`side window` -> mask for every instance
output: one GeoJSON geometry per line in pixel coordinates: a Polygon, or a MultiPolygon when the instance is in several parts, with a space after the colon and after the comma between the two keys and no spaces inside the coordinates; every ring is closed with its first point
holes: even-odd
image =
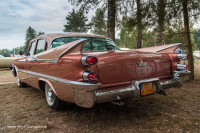
{"type": "Polygon", "coordinates": [[[32,42],[30,49],[29,48],[28,56],[30,56],[34,55],[35,45],[36,43],[34,42],[36,41],[32,42]]]}
{"type": "Polygon", "coordinates": [[[38,40],[36,52],[36,54],[38,54],[42,52],[43,52],[44,47],[45,43],[45,40],[38,40]]]}

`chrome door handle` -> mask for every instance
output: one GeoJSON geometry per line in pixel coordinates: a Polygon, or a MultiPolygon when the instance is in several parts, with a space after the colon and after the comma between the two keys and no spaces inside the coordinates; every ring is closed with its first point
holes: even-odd
{"type": "Polygon", "coordinates": [[[37,58],[29,58],[29,61],[37,61],[37,58]]]}

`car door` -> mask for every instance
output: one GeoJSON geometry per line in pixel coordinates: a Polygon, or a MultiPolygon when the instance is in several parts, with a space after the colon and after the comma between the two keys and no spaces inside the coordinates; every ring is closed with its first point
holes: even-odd
{"type": "Polygon", "coordinates": [[[37,60],[35,58],[35,51],[37,43],[37,40],[33,40],[35,41],[32,41],[29,49],[27,54],[28,56],[28,57],[26,60],[27,67],[28,69],[27,68],[28,80],[28,84],[32,86],[37,88],[38,86],[37,79],[37,75],[35,73],[37,69],[37,60]]]}
{"type": "MultiPolygon", "coordinates": [[[[51,65],[50,66],[51,63],[42,59],[39,58],[37,64],[38,65],[37,72],[42,74],[46,74],[49,73],[49,68],[51,65]]],[[[37,54],[36,55],[36,59],[37,57],[38,56],[40,56],[38,54],[41,53],[43,47],[42,44],[44,44],[44,50],[42,51],[46,51],[50,49],[50,45],[48,44],[47,40],[43,39],[45,40],[43,41],[40,39],[40,43],[41,42],[44,42],[40,44],[41,46],[37,48],[37,51],[39,51],[35,53],[39,53],[37,54]]]]}
{"type": "Polygon", "coordinates": [[[28,59],[29,69],[32,73],[33,74],[29,74],[29,84],[34,87],[37,88],[39,88],[39,84],[38,80],[39,76],[40,73],[38,73],[39,61],[38,63],[37,54],[38,54],[44,51],[45,49],[45,40],[41,38],[37,39],[36,43],[35,50],[30,53],[30,58],[28,59]]]}
{"type": "Polygon", "coordinates": [[[15,64],[18,70],[19,69],[21,71],[18,71],[18,76],[22,82],[24,82],[28,84],[29,84],[30,66],[30,62],[29,64],[30,57],[32,54],[35,48],[36,41],[35,40],[31,42],[30,42],[28,50],[25,57],[21,59],[17,60],[17,62],[15,62],[15,64]]]}

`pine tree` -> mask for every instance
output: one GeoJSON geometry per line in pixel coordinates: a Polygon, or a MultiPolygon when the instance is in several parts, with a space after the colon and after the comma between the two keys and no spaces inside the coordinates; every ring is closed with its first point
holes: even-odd
{"type": "Polygon", "coordinates": [[[98,8],[96,11],[96,15],[94,17],[93,16],[91,21],[93,26],[92,32],[95,34],[103,35],[106,36],[106,22],[104,14],[105,14],[105,10],[103,9],[98,8]]]}
{"type": "Polygon", "coordinates": [[[25,40],[24,52],[26,53],[28,49],[30,41],[36,37],[36,32],[30,25],[26,31],[25,40]]]}
{"type": "Polygon", "coordinates": [[[84,15],[83,11],[80,10],[76,12],[73,8],[73,11],[69,13],[69,14],[66,18],[67,22],[65,26],[64,24],[64,30],[62,31],[67,32],[87,32],[89,30],[90,26],[90,24],[86,24],[86,23],[88,20],[86,16],[84,15]]]}
{"type": "Polygon", "coordinates": [[[106,16],[108,17],[107,22],[107,37],[113,39],[111,40],[115,41],[115,31],[116,19],[117,3],[117,2],[121,0],[104,0],[106,1],[98,0],[68,0],[72,5],[76,5],[81,7],[81,9],[85,10],[87,12],[92,9],[96,8],[102,1],[103,3],[103,7],[102,7],[103,9],[106,5],[108,15],[106,16]]]}
{"type": "Polygon", "coordinates": [[[44,32],[39,31],[37,34],[37,37],[42,35],[46,33],[44,32]]]}
{"type": "Polygon", "coordinates": [[[194,35],[194,39],[196,43],[198,48],[200,49],[200,29],[196,30],[194,35]]]}

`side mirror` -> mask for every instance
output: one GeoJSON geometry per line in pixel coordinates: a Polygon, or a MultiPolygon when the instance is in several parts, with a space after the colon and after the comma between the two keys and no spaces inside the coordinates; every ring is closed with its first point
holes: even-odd
{"type": "Polygon", "coordinates": [[[21,56],[25,53],[23,51],[19,51],[19,53],[21,56]]]}

